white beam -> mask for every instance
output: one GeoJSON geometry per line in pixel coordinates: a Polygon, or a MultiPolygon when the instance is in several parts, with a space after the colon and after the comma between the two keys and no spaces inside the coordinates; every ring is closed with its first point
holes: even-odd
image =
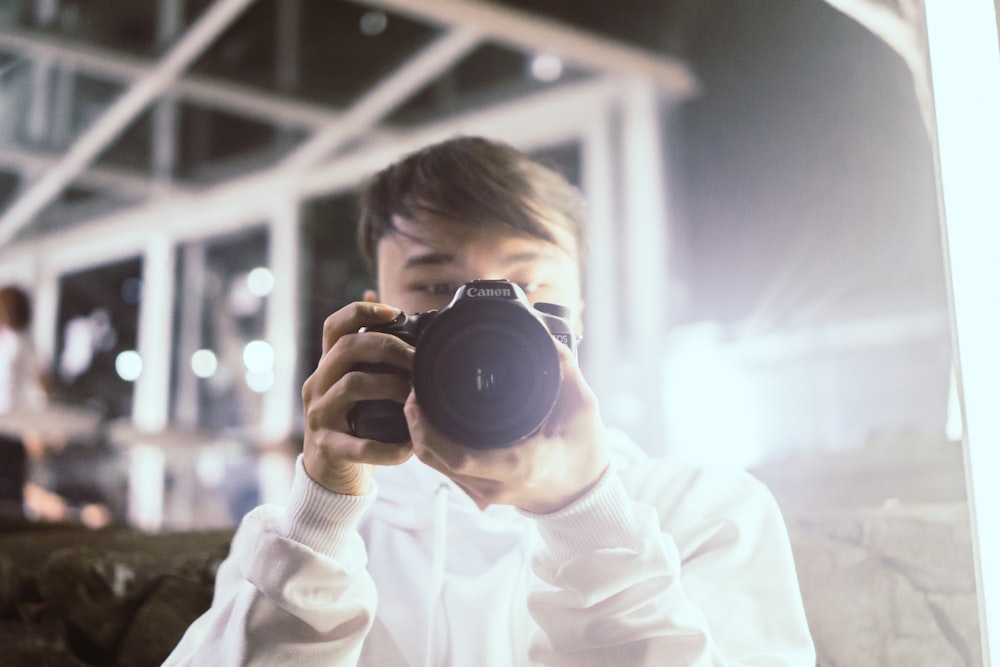
{"type": "Polygon", "coordinates": [[[60,333],[58,327],[59,275],[49,271],[43,270],[41,266],[36,266],[33,297],[34,303],[33,334],[39,361],[43,368],[55,368],[56,342],[60,333]]]}
{"type": "Polygon", "coordinates": [[[1000,414],[996,401],[1000,393],[1000,313],[997,309],[996,290],[1000,282],[1000,264],[996,259],[1000,238],[997,225],[1000,215],[996,176],[1000,171],[1000,57],[996,11],[992,0],[926,0],[925,9],[936,118],[936,143],[956,349],[960,402],[965,423],[966,482],[971,516],[984,666],[1000,664],[1000,537],[994,517],[1000,502],[1000,414]]]}
{"type": "Polygon", "coordinates": [[[171,367],[172,313],[175,261],[174,246],[170,238],[161,232],[150,235],[147,230],[147,244],[143,254],[142,285],[137,338],[138,351],[143,363],[142,371],[134,386],[132,417],[134,425],[141,430],[152,432],[161,430],[167,426],[169,414],[170,373],[171,367]]]}
{"type": "Polygon", "coordinates": [[[477,32],[466,29],[450,31],[426,47],[378,83],[351,106],[340,120],[319,132],[281,161],[280,169],[292,171],[310,167],[321,161],[341,146],[374,126],[384,117],[418,90],[444,72],[479,43],[480,39],[477,32]]]}
{"type": "Polygon", "coordinates": [[[198,192],[176,193],[168,198],[158,198],[127,210],[105,215],[50,236],[18,242],[17,246],[0,248],[0,257],[22,253],[43,255],[47,265],[69,270],[83,269],[125,254],[142,252],[149,227],[165,230],[177,241],[226,233],[267,217],[276,201],[305,198],[352,188],[367,175],[391,162],[402,154],[459,133],[483,135],[505,140],[526,150],[573,140],[583,135],[621,87],[612,79],[577,82],[500,105],[447,118],[398,135],[393,141],[369,145],[301,175],[274,169],[247,175],[198,192]]]}
{"type": "Polygon", "coordinates": [[[616,228],[619,208],[618,204],[612,118],[610,105],[602,105],[601,113],[595,118],[585,134],[581,147],[582,190],[587,202],[588,217],[586,230],[589,252],[586,258],[586,278],[584,282],[585,309],[583,314],[586,368],[587,379],[604,405],[614,412],[614,368],[618,361],[621,345],[617,332],[621,315],[621,301],[623,294],[614,250],[618,244],[620,233],[616,228]]]}
{"type": "Polygon", "coordinates": [[[71,138],[70,134],[76,94],[76,75],[74,71],[60,64],[55,75],[55,88],[52,102],[51,119],[49,127],[49,141],[51,146],[58,147],[66,145],[71,138]]]}
{"type": "MultiPolygon", "coordinates": [[[[338,121],[342,115],[322,106],[286,98],[263,90],[236,84],[231,81],[209,77],[189,75],[175,82],[167,89],[181,99],[207,107],[291,127],[317,128],[338,121]]],[[[68,43],[64,40],[57,40],[41,33],[25,30],[13,31],[0,29],[0,48],[31,58],[50,57],[64,66],[106,81],[113,81],[129,84],[150,75],[155,67],[155,62],[89,45],[68,43]]]]}
{"type": "MultiPolygon", "coordinates": [[[[153,193],[153,182],[148,178],[134,175],[132,171],[108,167],[92,167],[82,171],[74,180],[76,184],[85,187],[112,191],[128,196],[143,198],[153,193]]],[[[56,155],[24,150],[6,145],[0,153],[0,167],[16,170],[23,174],[38,173],[55,167],[60,159],[56,155]]],[[[179,192],[183,192],[187,188],[175,188],[179,192]]]]}
{"type": "Polygon", "coordinates": [[[263,397],[262,412],[259,423],[261,440],[267,445],[272,446],[288,437],[294,429],[297,403],[294,398],[301,393],[297,390],[297,371],[298,325],[300,320],[299,297],[300,237],[299,202],[291,197],[275,203],[269,222],[268,267],[274,275],[274,289],[267,298],[266,337],[274,351],[274,384],[263,397]]]}
{"type": "Polygon", "coordinates": [[[46,144],[48,137],[52,107],[52,97],[50,93],[55,69],[53,60],[49,58],[37,58],[31,62],[31,88],[29,100],[28,118],[26,124],[28,138],[35,145],[46,144]]]}
{"type": "Polygon", "coordinates": [[[659,85],[663,92],[686,96],[696,93],[696,81],[687,68],[677,60],[660,54],[656,54],[593,34],[544,17],[511,8],[474,0],[361,0],[366,4],[380,7],[421,20],[435,22],[442,25],[471,28],[480,32],[483,37],[531,52],[540,50],[557,55],[580,66],[600,72],[648,79],[659,85]]]}
{"type": "MultiPolygon", "coordinates": [[[[204,299],[200,297],[179,299],[176,308],[177,321],[175,326],[177,357],[174,362],[179,369],[174,404],[173,425],[194,432],[198,427],[199,385],[201,381],[190,369],[190,361],[195,352],[202,347],[202,336],[205,314],[204,299]]],[[[207,281],[205,242],[193,241],[176,248],[175,254],[182,264],[183,270],[177,277],[177,288],[182,295],[206,295],[207,281]]]]}
{"type": "MultiPolygon", "coordinates": [[[[174,95],[166,94],[156,101],[152,116],[152,130],[150,139],[151,157],[150,171],[158,189],[165,191],[169,189],[172,184],[178,156],[178,137],[179,121],[178,104],[174,95]]],[[[156,43],[158,49],[166,48],[181,32],[183,27],[183,0],[159,0],[156,21],[156,43]]]]}
{"type": "MultiPolygon", "coordinates": [[[[633,389],[642,408],[642,423],[633,425],[636,435],[646,447],[657,442],[662,447],[662,435],[665,431],[662,364],[664,332],[667,328],[671,287],[668,248],[672,227],[668,214],[667,173],[664,162],[662,123],[660,117],[660,97],[648,81],[633,79],[627,82],[622,101],[621,172],[623,247],[627,261],[623,267],[623,297],[629,299],[625,311],[631,365],[636,372],[632,378],[633,389]]],[[[658,455],[667,452],[650,450],[658,455]]]]}
{"type": "Polygon", "coordinates": [[[456,135],[481,135],[510,143],[525,150],[571,142],[580,138],[613,97],[619,94],[620,86],[609,78],[570,84],[507,103],[442,119],[396,135],[392,140],[370,144],[362,150],[320,166],[301,177],[297,186],[300,196],[306,197],[352,187],[365,177],[407,153],[456,135]]]}
{"type": "Polygon", "coordinates": [[[120,97],[82,134],[56,166],[46,173],[12,204],[0,221],[0,245],[6,244],[22,227],[26,225],[48,204],[89,164],[154,100],[176,79],[180,72],[189,66],[211,43],[253,0],[216,0],[181,39],[168,52],[149,76],[139,81],[120,97]]]}
{"type": "Polygon", "coordinates": [[[35,277],[37,258],[30,256],[21,256],[5,259],[0,265],[0,285],[15,283],[25,285],[33,284],[35,277]]]}

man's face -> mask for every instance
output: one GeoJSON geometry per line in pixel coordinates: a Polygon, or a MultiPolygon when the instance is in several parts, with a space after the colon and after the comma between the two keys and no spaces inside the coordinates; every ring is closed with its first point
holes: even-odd
{"type": "Polygon", "coordinates": [[[377,245],[378,279],[378,300],[411,313],[440,309],[449,303],[457,288],[466,282],[477,279],[505,279],[520,285],[531,302],[550,302],[570,307],[574,313],[574,324],[577,334],[582,334],[580,320],[582,301],[577,258],[565,248],[574,248],[574,241],[569,233],[559,228],[550,228],[561,244],[554,244],[533,236],[512,234],[503,230],[478,228],[441,218],[428,218],[418,223],[397,217],[394,222],[399,233],[387,234],[377,245]]]}

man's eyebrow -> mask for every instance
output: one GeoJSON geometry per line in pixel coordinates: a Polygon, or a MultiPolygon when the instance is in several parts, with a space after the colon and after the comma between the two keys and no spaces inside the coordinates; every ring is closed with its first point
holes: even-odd
{"type": "Polygon", "coordinates": [[[527,250],[521,252],[513,253],[504,257],[502,261],[503,265],[510,265],[523,262],[531,262],[541,260],[551,260],[555,258],[555,254],[549,251],[531,250],[527,250]]]}
{"type": "Polygon", "coordinates": [[[403,268],[405,269],[423,266],[441,266],[453,263],[456,259],[453,253],[431,251],[410,256],[404,263],[403,268]]]}
{"type": "MultiPolygon", "coordinates": [[[[415,254],[406,259],[402,268],[406,269],[429,266],[445,266],[458,262],[457,256],[453,253],[434,250],[415,254]]],[[[548,251],[534,250],[526,250],[505,255],[500,262],[505,266],[510,266],[518,263],[554,260],[554,253],[548,251]]]]}

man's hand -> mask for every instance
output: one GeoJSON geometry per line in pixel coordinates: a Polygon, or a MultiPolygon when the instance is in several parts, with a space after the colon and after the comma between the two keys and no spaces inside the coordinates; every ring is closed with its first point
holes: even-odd
{"type": "Polygon", "coordinates": [[[550,513],[562,508],[581,496],[598,482],[609,464],[604,426],[599,415],[596,397],[583,379],[573,355],[565,346],[558,343],[563,379],[553,412],[538,435],[508,448],[485,450],[472,449],[450,441],[437,432],[423,415],[414,394],[410,394],[404,409],[413,442],[413,451],[424,463],[438,470],[454,481],[482,508],[492,504],[508,504],[533,513],[550,513]]]}
{"type": "Polygon", "coordinates": [[[410,372],[414,349],[395,336],[381,333],[359,333],[360,328],[390,322],[400,311],[389,306],[368,302],[354,302],[326,318],[323,334],[323,355],[317,368],[304,384],[302,391],[305,415],[304,466],[309,478],[331,491],[347,495],[363,495],[369,491],[373,465],[389,465],[402,463],[413,453],[410,442],[388,443],[354,437],[348,422],[348,413],[357,401],[386,399],[404,403],[411,390],[407,378],[391,373],[370,373],[353,370],[358,363],[382,363],[410,372]]]}

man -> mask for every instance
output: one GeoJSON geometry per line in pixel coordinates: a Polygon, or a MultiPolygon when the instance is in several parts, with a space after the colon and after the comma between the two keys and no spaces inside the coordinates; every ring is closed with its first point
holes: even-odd
{"type": "Polygon", "coordinates": [[[812,665],[815,660],[784,525],[772,497],[745,472],[692,467],[676,461],[652,461],[601,423],[597,402],[568,348],[557,343],[562,379],[553,412],[537,434],[511,447],[481,451],[446,439],[427,421],[406,377],[415,349],[394,335],[360,330],[389,322],[398,315],[443,308],[461,284],[476,279],[506,279],[521,286],[530,299],[572,306],[580,327],[583,224],[579,196],[565,180],[506,145],[476,138],[458,138],[422,150],[379,173],[367,188],[359,231],[362,250],[376,270],[378,291],[330,316],[324,326],[322,360],[303,388],[306,429],[304,447],[287,507],[261,507],[249,514],[235,536],[230,556],[219,570],[213,607],[190,627],[167,665],[240,664],[522,666],[789,664],[812,665]],[[352,428],[351,409],[360,401],[387,399],[403,404],[411,440],[391,443],[359,438],[352,428]],[[402,373],[366,372],[372,362],[398,368],[402,373]]]}

